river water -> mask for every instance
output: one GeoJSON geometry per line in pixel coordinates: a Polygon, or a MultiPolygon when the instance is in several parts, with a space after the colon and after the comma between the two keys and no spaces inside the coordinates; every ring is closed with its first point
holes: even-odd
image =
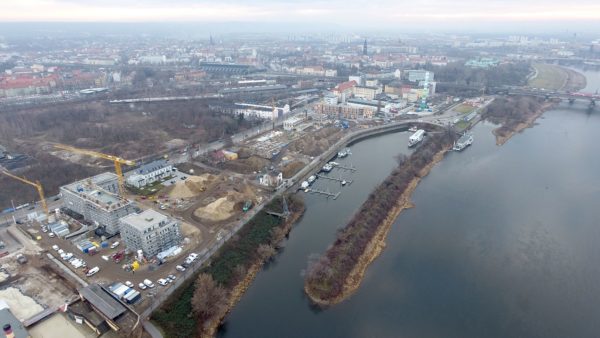
{"type": "MultiPolygon", "coordinates": [[[[597,149],[600,143],[600,107],[591,113],[584,102],[570,105],[565,104],[544,114],[535,127],[516,135],[503,146],[497,147],[492,133],[493,125],[481,123],[473,129],[475,143],[463,152],[448,154],[419,185],[412,197],[416,207],[402,212],[389,232],[386,248],[370,267],[359,290],[349,300],[325,310],[313,309],[303,293],[303,272],[310,258],[322,253],[333,240],[337,229],[343,226],[376,185],[383,180],[396,164],[395,156],[406,151],[407,133],[389,134],[361,142],[351,147],[353,154],[342,161],[357,167],[357,172],[334,171],[331,176],[352,179],[353,183],[346,187],[319,179],[320,188],[343,192],[336,201],[319,196],[306,195],[307,212],[294,228],[281,255],[262,271],[227,319],[219,337],[600,337],[600,207],[600,156],[597,149]]],[[[587,73],[588,85],[585,91],[594,92],[600,85],[600,73],[587,73]]]]}

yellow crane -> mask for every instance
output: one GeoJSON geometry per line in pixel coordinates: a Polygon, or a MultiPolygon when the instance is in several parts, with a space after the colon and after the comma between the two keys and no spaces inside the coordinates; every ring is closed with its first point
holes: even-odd
{"type": "Polygon", "coordinates": [[[10,177],[29,185],[33,186],[37,189],[43,209],[47,216],[50,216],[48,208],[46,202],[42,185],[39,181],[32,182],[22,177],[16,176],[5,170],[0,170],[3,174],[10,177]]]}
{"type": "Polygon", "coordinates": [[[75,153],[91,156],[96,158],[100,158],[112,161],[114,162],[115,170],[117,176],[119,181],[119,190],[122,197],[125,193],[124,184],[124,179],[121,166],[122,164],[130,166],[134,166],[136,161],[126,160],[116,156],[110,155],[105,154],[90,150],[76,148],[71,146],[60,144],[55,144],[55,147],[59,149],[69,151],[75,153]]]}

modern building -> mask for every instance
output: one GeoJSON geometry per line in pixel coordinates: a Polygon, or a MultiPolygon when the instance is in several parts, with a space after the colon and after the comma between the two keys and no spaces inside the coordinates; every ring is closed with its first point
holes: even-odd
{"type": "Polygon", "coordinates": [[[123,217],[135,212],[135,207],[132,202],[118,195],[118,180],[116,175],[108,172],[63,186],[60,189],[63,199],[64,207],[82,215],[85,219],[93,222],[103,229],[109,234],[116,234],[119,230],[119,218],[123,217]]]}
{"type": "Polygon", "coordinates": [[[121,218],[120,223],[121,236],[128,249],[135,252],[141,249],[146,257],[153,257],[159,253],[179,244],[181,240],[181,235],[180,226],[178,222],[152,209],[148,209],[138,214],[134,214],[121,218]]]}
{"type": "Polygon", "coordinates": [[[158,160],[145,164],[135,170],[134,174],[133,174],[127,178],[127,183],[137,188],[141,188],[147,185],[155,182],[165,178],[171,175],[173,169],[172,165],[165,160],[158,160]]]}

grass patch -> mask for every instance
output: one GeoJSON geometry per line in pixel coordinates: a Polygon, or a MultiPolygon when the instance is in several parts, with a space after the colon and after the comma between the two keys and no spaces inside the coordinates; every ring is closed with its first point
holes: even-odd
{"type": "Polygon", "coordinates": [[[461,104],[461,105],[454,108],[453,110],[457,112],[465,114],[473,112],[475,109],[476,108],[472,106],[467,104],[461,104]]]}
{"type": "Polygon", "coordinates": [[[562,68],[558,66],[546,64],[541,64],[537,63],[532,65],[537,71],[537,76],[529,81],[529,87],[548,89],[546,90],[559,90],[564,86],[566,81],[568,77],[568,73],[562,68]]]}
{"type": "Polygon", "coordinates": [[[454,124],[454,127],[458,130],[456,131],[461,132],[468,128],[470,125],[470,123],[461,119],[460,121],[454,124]]]}
{"type": "MultiPolygon", "coordinates": [[[[127,184],[127,188],[133,193],[140,196],[150,196],[157,193],[159,191],[164,188],[164,186],[161,182],[160,180],[153,183],[147,185],[141,188],[138,188],[127,184]]],[[[164,179],[164,180],[168,180],[172,178],[170,175],[169,177],[164,179]]]]}

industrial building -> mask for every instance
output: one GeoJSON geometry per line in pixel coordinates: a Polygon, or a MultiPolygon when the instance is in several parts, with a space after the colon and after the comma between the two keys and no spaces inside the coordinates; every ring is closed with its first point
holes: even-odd
{"type": "MultiPolygon", "coordinates": [[[[78,290],[81,299],[89,304],[94,311],[102,317],[99,323],[94,323],[94,328],[105,322],[109,327],[116,331],[120,329],[116,322],[121,317],[126,313],[127,309],[106,290],[101,286],[97,284],[91,284],[78,290]]],[[[91,327],[92,325],[87,324],[91,327]]]]}
{"type": "Polygon", "coordinates": [[[127,178],[127,182],[128,184],[137,188],[141,188],[147,185],[155,182],[165,178],[171,175],[173,169],[172,165],[165,160],[158,160],[145,164],[135,170],[134,173],[127,178]]]}
{"type": "Polygon", "coordinates": [[[119,196],[118,193],[118,180],[116,175],[111,173],[103,173],[96,176],[69,184],[61,187],[60,190],[63,197],[64,208],[65,207],[83,216],[85,219],[93,222],[103,229],[107,234],[115,234],[119,232],[119,218],[123,217],[135,212],[135,207],[132,202],[119,196]]]}
{"type": "Polygon", "coordinates": [[[138,214],[134,214],[124,217],[120,220],[121,236],[127,247],[131,251],[136,252],[141,249],[146,257],[152,257],[159,253],[179,244],[181,240],[181,235],[180,226],[178,222],[152,209],[148,209],[138,214]]]}
{"type": "Polygon", "coordinates": [[[234,113],[237,115],[241,114],[248,118],[252,118],[271,119],[275,118],[276,119],[282,117],[290,112],[290,107],[287,103],[284,107],[274,107],[270,106],[253,104],[241,103],[235,103],[235,107],[234,113]]]}
{"type": "Polygon", "coordinates": [[[283,126],[284,130],[288,131],[292,131],[296,129],[295,128],[303,122],[303,117],[299,116],[296,116],[289,118],[284,121],[283,126]]]}

